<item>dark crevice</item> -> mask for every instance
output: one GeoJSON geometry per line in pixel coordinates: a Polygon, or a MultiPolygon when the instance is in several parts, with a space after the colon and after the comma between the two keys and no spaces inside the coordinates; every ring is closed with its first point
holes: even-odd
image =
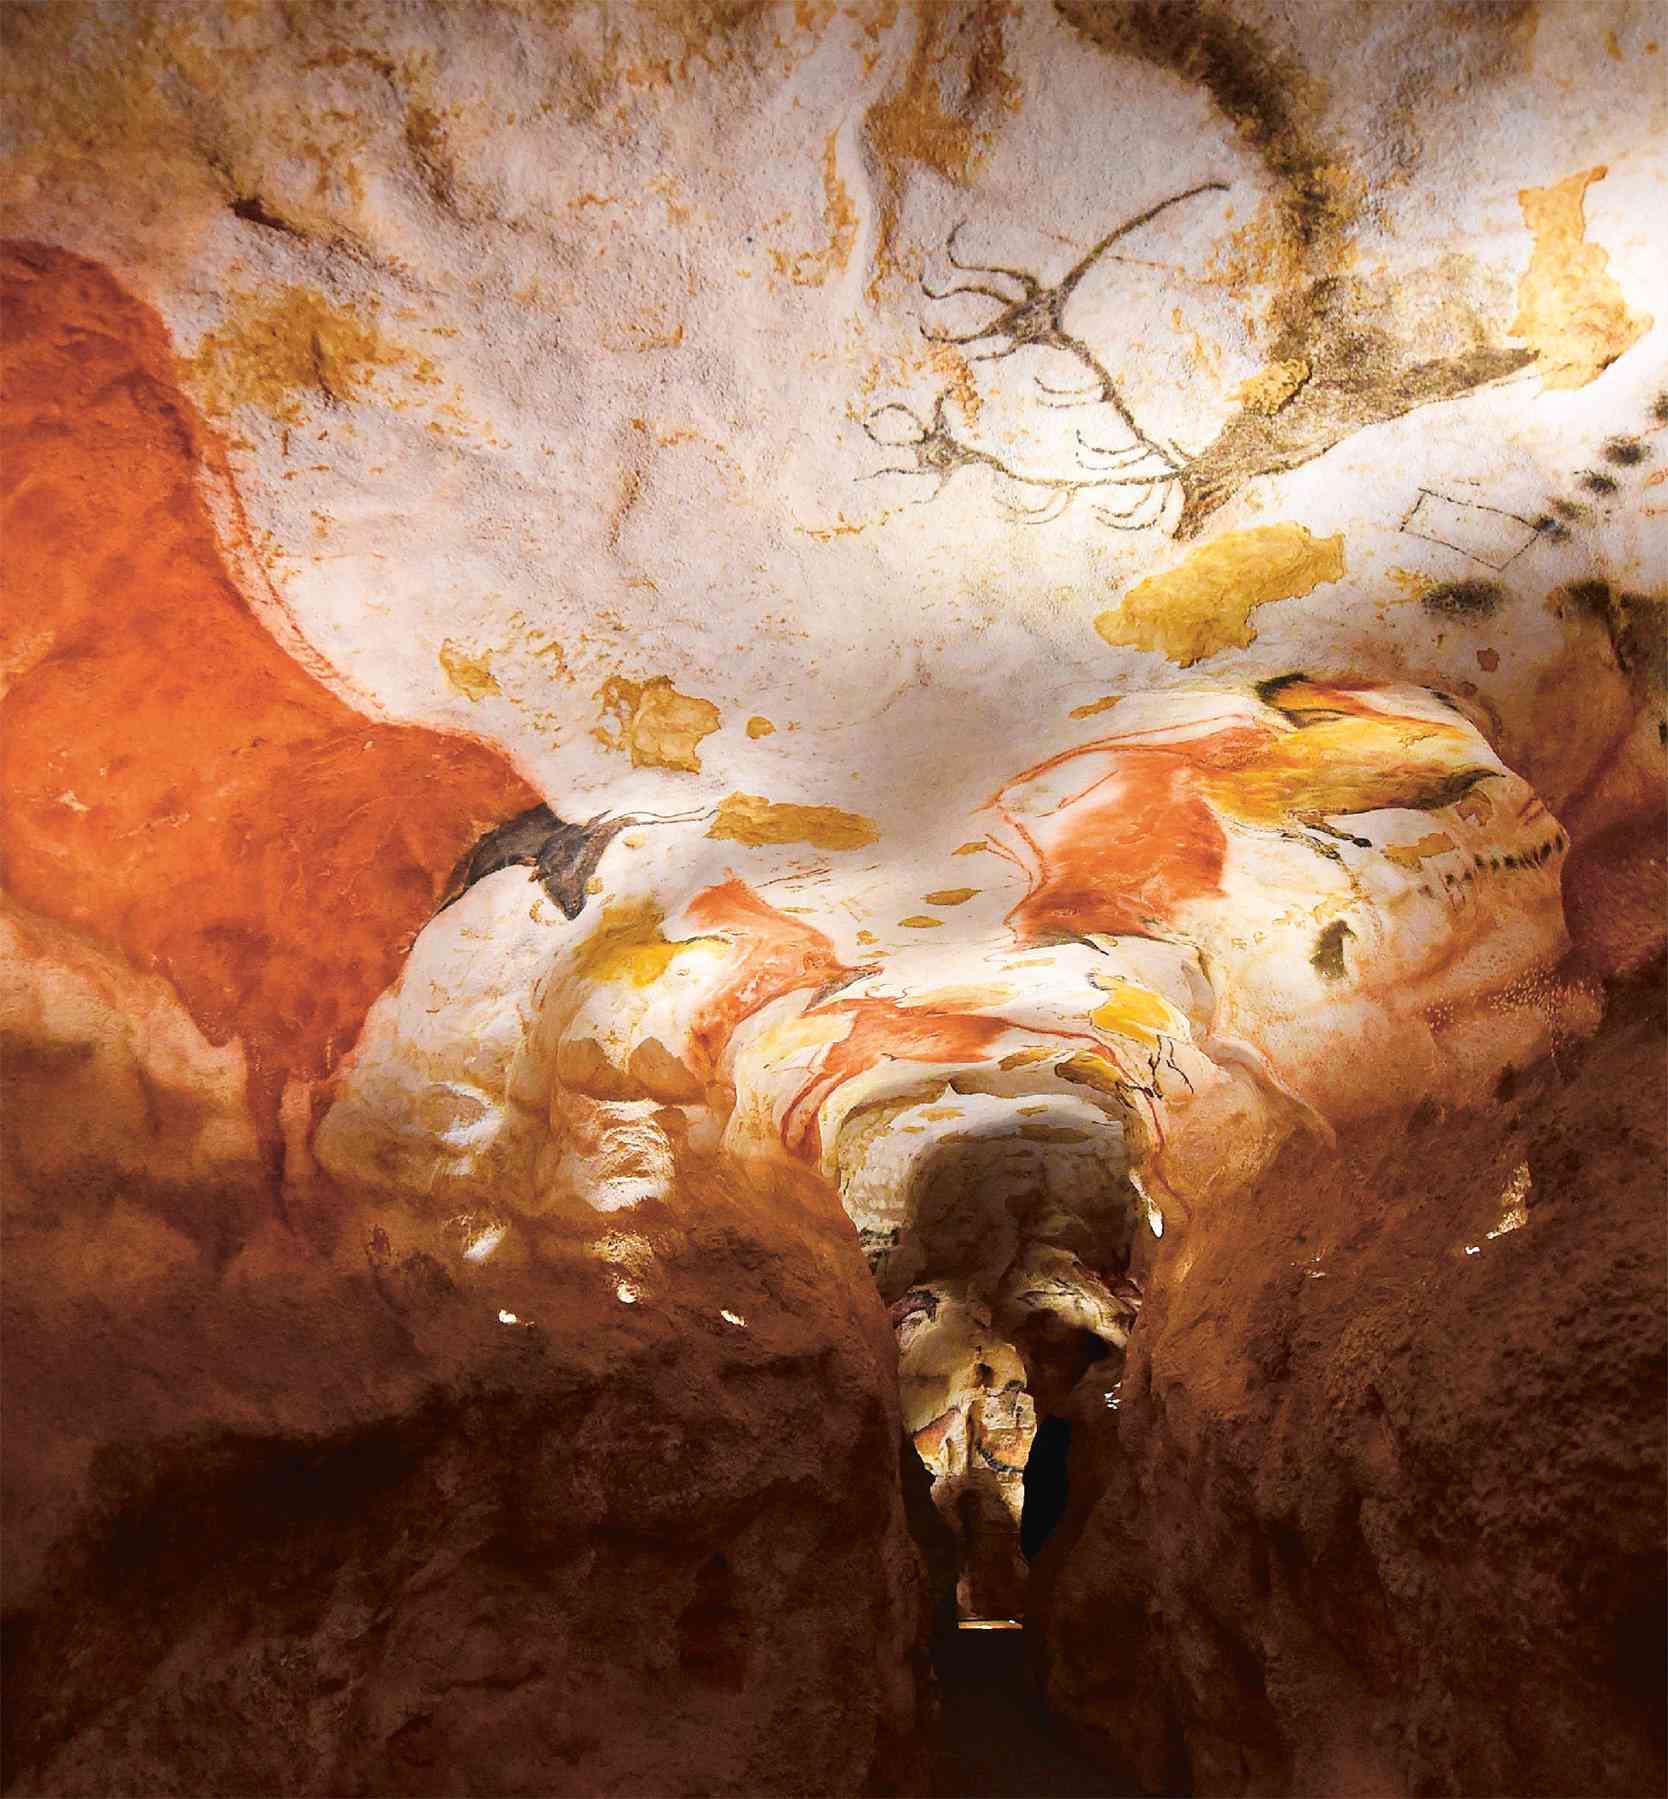
{"type": "Polygon", "coordinates": [[[1049,1414],[1040,1420],[1024,1472],[1024,1502],[1020,1531],[1021,1550],[1027,1562],[1033,1562],[1063,1520],[1067,1507],[1072,1424],[1068,1419],[1049,1414]]]}
{"type": "Polygon", "coordinates": [[[933,1791],[942,1799],[1131,1799],[1145,1792],[1130,1775],[1106,1770],[1079,1752],[1058,1720],[1049,1715],[1028,1666],[1026,1634],[1017,1630],[957,1630],[942,1636],[934,1646],[933,1660],[939,1688],[940,1710],[932,1758],[933,1791]]]}

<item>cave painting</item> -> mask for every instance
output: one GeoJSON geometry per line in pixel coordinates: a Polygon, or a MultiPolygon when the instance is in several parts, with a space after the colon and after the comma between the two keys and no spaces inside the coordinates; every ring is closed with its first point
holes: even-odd
{"type": "Polygon", "coordinates": [[[534,869],[533,876],[569,922],[577,918],[587,904],[588,888],[610,843],[623,831],[653,824],[683,822],[677,817],[599,814],[583,823],[564,822],[543,802],[487,832],[454,869],[437,911],[454,904],[477,881],[504,868],[520,866],[534,869]]]}
{"type": "Polygon", "coordinates": [[[950,1528],[963,1614],[1028,1615],[1060,1706],[1156,1792],[1660,1791],[1660,1729],[1646,1758],[1639,1570],[1660,1533],[1641,1474],[1660,1449],[1660,1146],[1640,979],[1661,953],[1667,436],[1659,41],[1633,0],[1307,9],[1239,0],[959,0],[356,7],[0,5],[0,132],[5,784],[0,895],[8,1792],[641,1793],[926,1790],[919,1545],[950,1528]],[[1072,1430],[1068,1525],[1049,1546],[1025,1478],[1072,1430]]]}
{"type": "Polygon", "coordinates": [[[47,245],[9,244],[4,261],[7,642],[5,863],[8,891],[21,906],[115,948],[139,970],[165,975],[210,1043],[242,1043],[251,1105],[269,1154],[277,1154],[279,1101],[287,1085],[323,1082],[351,1047],[370,1002],[392,981],[459,855],[483,830],[537,800],[503,751],[463,736],[392,723],[352,704],[279,644],[229,571],[203,487],[226,479],[223,448],[180,390],[168,337],[157,315],[93,262],[47,245]]]}
{"type": "MultiPolygon", "coordinates": [[[[449,912],[488,877],[525,866],[568,924],[580,925],[608,847],[631,828],[701,826],[757,850],[810,842],[849,855],[878,835],[862,815],[741,796],[681,813],[616,812],[567,823],[494,752],[464,737],[383,724],[338,696],[282,649],[228,575],[198,483],[225,479],[215,440],[178,391],[162,326],[99,268],[61,252],[17,245],[8,257],[9,428],[20,446],[43,445],[23,481],[27,523],[9,534],[14,586],[51,599],[17,624],[8,725],[16,792],[7,827],[13,893],[26,907],[89,931],[170,980],[210,1042],[240,1041],[262,1138],[275,1145],[281,1095],[332,1075],[426,917],[449,912]],[[320,782],[360,784],[336,826],[305,801],[320,782]],[[98,476],[124,448],[122,489],[90,509],[75,482],[98,476]],[[66,382],[87,395],[69,434],[46,420],[66,382]],[[39,524],[79,520],[77,555],[50,554],[39,524]],[[67,732],[62,707],[97,693],[93,728],[67,732]],[[326,935],[315,928],[323,893],[355,896],[326,935]],[[112,792],[110,770],[136,771],[112,792]]],[[[978,952],[996,974],[999,956],[1077,943],[1105,956],[1123,939],[1161,940],[1211,964],[1201,983],[1167,992],[1120,968],[1084,971],[1072,1003],[1043,1029],[996,1004],[929,1004],[888,986],[896,962],[782,911],[741,876],[597,923],[571,965],[582,987],[619,978],[649,993],[676,966],[679,1002],[625,1049],[564,1047],[555,1064],[595,1103],[704,1098],[763,1120],[779,1150],[827,1168],[836,1151],[824,1123],[832,1101],[889,1068],[949,1080],[981,1068],[1084,1091],[1131,1113],[1131,1129],[1162,1161],[1172,1098],[1196,1093],[1202,1054],[1221,1049],[1288,1100],[1306,1085],[1296,1038],[1255,1046],[1227,1014],[1251,1011],[1251,983],[1226,996],[1210,907],[1238,904],[1281,852],[1292,891],[1328,886],[1300,960],[1332,993],[1371,983],[1376,951],[1394,943],[1357,863],[1374,854],[1443,908],[1443,930],[1465,932],[1470,889],[1502,872],[1543,871],[1564,849],[1563,833],[1525,808],[1477,800],[1469,817],[1497,853],[1469,852],[1454,829],[1420,831],[1421,855],[1352,828],[1362,815],[1445,814],[1512,779],[1448,697],[1292,673],[1241,690],[1101,703],[1110,728],[1011,777],[989,803],[995,826],[961,847],[990,853],[1024,889],[1003,900],[1003,937],[978,952]],[[772,1016],[737,1052],[738,1031],[772,1016]]],[[[1000,358],[1038,341],[1085,359],[1094,403],[1112,406],[1151,455],[1105,367],[1061,323],[1073,277],[1047,289],[1023,272],[973,267],[1022,287],[1004,309],[986,332],[1000,358]]],[[[1001,894],[1000,882],[927,892],[944,909],[1001,894]]],[[[1191,189],[1102,240],[1107,247],[1191,189]]],[[[1402,978],[1421,957],[1391,953],[1402,978]]],[[[1326,1105],[1294,1101],[1324,1123],[1326,1105]]]]}
{"type": "Polygon", "coordinates": [[[611,1213],[669,1197],[684,1120],[713,1113],[732,1156],[797,1159],[836,1183],[885,1296],[899,1305],[904,1416],[963,1556],[962,1608],[975,1616],[1011,1610],[1019,1587],[1020,1475],[1042,1410],[1091,1377],[1114,1402],[1140,1294],[1134,1246],[1205,1192],[1244,1181],[1292,1129],[1327,1135],[1367,1111],[1497,1075],[1500,1054],[1532,1054],[1552,1026],[1545,983],[1564,945],[1557,876],[1565,835],[1446,695],[1293,673],[1238,692],[1206,689],[1111,708],[1110,728],[1006,782],[989,803],[983,847],[1001,869],[987,884],[1006,909],[962,933],[951,953],[959,982],[936,988],[904,951],[865,957],[849,926],[787,914],[737,875],[654,912],[628,952],[605,920],[553,980],[544,1017],[561,1042],[551,1059],[567,1144],[559,1189],[611,1213]],[[1479,1067],[1467,1024],[1485,1015],[1490,1046],[1479,1067]],[[1527,981],[1538,994],[1528,1007],[1506,999],[1527,981]],[[1340,1019],[1355,1056],[1336,1055],[1340,1019]]]}
{"type": "Polygon", "coordinates": [[[1051,285],[1025,269],[961,260],[956,245],[966,221],[956,226],[945,246],[945,258],[958,275],[981,277],[936,289],[921,278],[922,293],[933,302],[968,296],[996,303],[997,312],[972,330],[957,332],[921,325],[926,341],[962,350],[981,343],[994,347],[974,351],[968,362],[1002,362],[1026,350],[1056,357],[1072,372],[1063,386],[1033,367],[1031,378],[1044,404],[1061,408],[1104,408],[1123,442],[1092,442],[1080,428],[1073,432],[1074,458],[1081,471],[1073,475],[1027,472],[1002,455],[970,445],[957,436],[946,412],[950,389],[937,395],[929,422],[896,401],[875,409],[862,422],[873,442],[888,443],[876,430],[877,420],[896,412],[916,434],[896,440],[913,454],[914,466],[883,469],[875,474],[919,474],[936,478],[931,500],[965,467],[988,467],[1005,485],[1029,491],[1036,505],[1008,504],[1009,515],[1036,524],[1060,519],[1083,493],[1097,496],[1090,508],[1097,522],[1115,529],[1139,531],[1163,516],[1168,492],[1186,463],[1182,451],[1151,436],[1137,422],[1119,384],[1096,351],[1066,325],[1066,309],[1085,277],[1118,244],[1169,209],[1207,193],[1226,192],[1225,183],[1206,182],[1159,202],[1110,231],[1051,285]],[[999,279],[1019,288],[1017,295],[991,284],[999,279]]]}
{"type": "MultiPolygon", "coordinates": [[[[1289,674],[1241,691],[1203,689],[1118,703],[1103,731],[1007,781],[991,799],[978,840],[996,871],[981,889],[957,889],[951,937],[887,951],[864,945],[851,913],[785,911],[739,873],[683,897],[667,882],[543,940],[540,1019],[557,1079],[640,1134],[653,1126],[643,1104],[709,1108],[735,1154],[787,1155],[838,1176],[854,1117],[930,1105],[945,1090],[1066,1105],[1074,1120],[1114,1125],[1152,1194],[1177,1190],[1191,1158],[1219,1154],[1204,1125],[1227,1090],[1326,1132],[1391,1088],[1435,1079],[1470,1013],[1562,954],[1557,872],[1566,836],[1447,695],[1379,683],[1289,674]],[[1373,1054],[1344,1068],[1329,1046],[1333,1021],[1344,1014],[1373,1054]],[[948,961],[960,978],[944,987],[927,976],[948,961]]],[[[1518,1023],[1534,1039],[1546,1020],[1531,1010],[1518,1023]]],[[[471,891],[495,893],[502,867],[471,891]]],[[[1013,1117],[1035,1144],[1047,1130],[1013,1117]]]]}
{"type": "Polygon", "coordinates": [[[1296,674],[1259,684],[1256,707],[1194,726],[1170,726],[1093,740],[1023,774],[992,802],[1033,870],[1033,888],[1009,916],[1022,943],[1048,942],[1060,934],[1151,935],[1174,929],[1176,909],[1190,899],[1219,896],[1228,828],[1269,832],[1337,863],[1339,842],[1374,847],[1336,822],[1360,814],[1392,810],[1436,810],[1459,802],[1478,783],[1505,773],[1469,724],[1456,714],[1447,722],[1435,710],[1448,704],[1435,695],[1431,709],[1402,715],[1364,684],[1320,684],[1296,674]]]}
{"type": "MultiPolygon", "coordinates": [[[[1134,351],[1108,348],[1068,322],[1068,309],[1088,275],[1131,252],[1113,250],[1183,203],[1236,192],[1229,182],[1205,179],[1144,209],[1102,236],[1052,282],[1030,267],[965,259],[959,244],[971,221],[959,220],[941,249],[953,278],[939,287],[921,275],[918,290],[934,306],[966,298],[997,309],[964,330],[921,321],[922,337],[956,358],[925,412],[898,399],[867,410],[860,422],[872,444],[908,452],[908,460],[863,474],[929,477],[935,485],[916,504],[936,500],[963,470],[989,470],[1000,516],[1036,525],[1059,521],[1085,496],[1100,526],[1135,533],[1163,525],[1177,538],[1191,538],[1253,478],[1300,467],[1369,427],[1425,406],[1451,402],[1533,366],[1549,389],[1585,386],[1641,339],[1653,321],[1629,306],[1600,246],[1584,240],[1583,194],[1610,171],[1603,165],[1519,195],[1535,247],[1518,283],[1518,311],[1506,330],[1474,308],[1467,347],[1457,353],[1411,308],[1390,304],[1348,266],[1366,183],[1342,152],[1315,132],[1308,84],[1270,62],[1248,26],[1180,13],[1162,24],[1121,9],[1064,5],[1059,10],[1086,39],[1110,53],[1142,56],[1198,84],[1255,148],[1275,186],[1274,223],[1258,254],[1278,280],[1269,360],[1230,392],[1235,404],[1209,440],[1193,451],[1137,418],[1114,364],[1134,351]],[[970,367],[1023,355],[1040,414],[1011,444],[995,443],[977,429],[984,398],[970,367]],[[1090,409],[1094,425],[1060,434],[1045,427],[1048,410],[1090,409]]],[[[1250,254],[1251,227],[1240,228],[1233,255],[1250,254]]],[[[1434,287],[1433,271],[1421,271],[1412,286],[1434,287]]]]}

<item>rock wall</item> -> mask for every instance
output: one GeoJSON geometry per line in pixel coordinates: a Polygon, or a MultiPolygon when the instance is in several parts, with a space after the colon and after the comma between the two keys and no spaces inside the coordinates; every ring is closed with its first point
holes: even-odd
{"type": "MultiPolygon", "coordinates": [[[[925,1599],[898,1491],[898,1410],[887,1319],[834,1195],[792,1168],[742,1170],[667,1139],[661,1205],[637,1208],[624,1236],[572,1190],[565,1210],[543,1195],[537,1265],[484,1266],[499,1238],[387,1163],[323,1175],[309,1149],[332,1073],[473,838],[535,798],[501,754],[468,738],[387,723],[332,691],[255,616],[222,553],[238,514],[212,515],[221,449],[186,398],[156,317],[97,267],[56,249],[24,244],[6,260],[7,565],[9,658],[5,1049],[7,1775],[15,1791],[507,1792],[888,1791],[919,1773],[925,1599]]],[[[432,1106],[386,1122],[434,1151],[453,1121],[432,1106]]]]}
{"type": "Polygon", "coordinates": [[[681,1210],[633,1220],[633,1288],[577,1219],[508,1311],[489,1278],[455,1280],[439,1260],[375,1225],[353,1235],[336,1266],[248,1250],[211,1281],[189,1265],[69,1294],[43,1263],[9,1256],[5,1320],[13,1525],[8,1556],[8,1790],[24,1793],[640,1794],[879,1793],[920,1790],[926,1618],[920,1562],[903,1522],[890,1330],[845,1222],[827,1193],[787,1173],[759,1188],[694,1162],[680,1170],[681,1210]]]}
{"type": "Polygon", "coordinates": [[[1615,998],[1602,1035],[1500,1085],[1498,1104],[1480,1111],[1433,1108],[1413,1128],[1351,1132],[1331,1158],[1294,1145],[1232,1209],[1199,1220],[1159,1257],[1120,1389],[1078,1394],[1071,1452],[1071,1510],[1032,1583],[1032,1650],[1056,1714],[1153,1792],[1216,1794],[1648,1794],[1661,1788],[1664,1762],[1664,1414],[1668,1390],[1662,1178],[1667,1103],[1660,962],[1615,998]]]}

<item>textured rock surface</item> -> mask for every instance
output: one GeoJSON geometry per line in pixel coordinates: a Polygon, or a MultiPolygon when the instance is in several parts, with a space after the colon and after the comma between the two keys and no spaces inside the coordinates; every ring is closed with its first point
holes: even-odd
{"type": "Polygon", "coordinates": [[[457,1278],[394,1226],[355,1234],[337,1265],[248,1249],[213,1282],[191,1267],[154,1276],[147,1292],[61,1294],[37,1261],[27,1285],[9,1270],[5,1335],[20,1402],[7,1421],[15,1470],[35,1476],[8,1559],[10,1775],[19,1793],[754,1794],[918,1791],[924,1602],[899,1497],[890,1333],[843,1219],[824,1190],[785,1175],[764,1193],[686,1165],[680,1215],[637,1216],[630,1246],[568,1218],[534,1276],[457,1278]],[[55,1492],[37,1490],[49,1455],[59,1459],[55,1492]]]}
{"type": "MultiPolygon", "coordinates": [[[[1273,0],[516,4],[87,4],[3,6],[5,636],[6,1476],[9,1774],[24,1790],[858,1792],[921,1776],[923,1547],[942,1614],[945,1518],[960,1532],[964,1607],[1018,1607],[1017,1470],[1038,1417],[1079,1414],[1136,1372],[1177,1359],[1174,1429],[1129,1406],[1131,1504],[1189,1594],[1209,1583],[1213,1486],[1298,1435],[1330,1370],[1371,1362],[1287,1325],[1324,1290],[1331,1330],[1402,1335],[1381,1263],[1447,1255],[1446,1227],[1543,1153],[1510,1089],[1552,1094],[1617,978],[1649,966],[1663,939],[1663,483],[1668,445],[1663,43],[1638,4],[1298,8],[1273,0]],[[1257,1235],[1335,1234],[1353,1192],[1368,1243],[1285,1292],[1257,1235]],[[1233,1409],[1286,1353],[1294,1421],[1233,1409]],[[1436,1126],[1432,1116],[1471,1120],[1477,1188],[1436,1126]],[[904,1431],[937,1487],[898,1493],[904,1431]]],[[[1154,1625],[1130,1745],[1156,1779],[1262,1783],[1566,1784],[1463,1718],[1436,1730],[1386,1604],[1328,1661],[1329,1562],[1285,1608],[1268,1712],[1235,1716],[1212,1651],[1154,1625]],[[1369,1747],[1334,1744],[1329,1720],[1392,1668],[1369,1747]]],[[[1536,1342],[1565,1251],[1538,1217],[1443,1271],[1424,1353],[1536,1342]],[[1486,1281],[1499,1319],[1459,1329],[1486,1281]]],[[[1170,1589],[1096,1510],[1079,1518],[1056,1615],[1170,1589]]],[[[1484,1546],[1398,1604],[1428,1632],[1476,1642],[1501,1549],[1479,1504],[1453,1524],[1484,1546]]],[[[1094,1626],[1055,1656],[1060,1701],[1094,1738],[1127,1635],[1094,1626]]],[[[1488,1438],[1500,1389],[1478,1377],[1409,1428],[1434,1457],[1488,1438]]],[[[1594,1275],[1592,1362],[1621,1369],[1660,1324],[1594,1275]]],[[[1551,1449],[1514,1493],[1549,1562],[1577,1556],[1551,1449]]],[[[1628,1657],[1535,1713],[1551,1732],[1633,1704],[1628,1657]]],[[[1585,1252],[1622,1264],[1643,1200],[1616,1177],[1585,1252]]],[[[1422,1470],[1371,1462],[1380,1528],[1425,1505],[1422,1470]]],[[[1301,1511],[1345,1489],[1320,1453],[1279,1465],[1301,1511]]],[[[1612,1538],[1633,1543],[1648,1497],[1611,1469],[1612,1538]]],[[[1234,1645],[1273,1601],[1225,1580],[1234,1645]]]]}
{"type": "Polygon", "coordinates": [[[1602,1036],[1504,1084],[1496,1108],[1429,1115],[1409,1133],[1352,1133],[1334,1158],[1288,1152],[1234,1208],[1199,1223],[1160,1257],[1114,1410],[1096,1392],[1080,1394],[1072,1448],[1072,1507],[1032,1586],[1033,1643],[1054,1709],[1157,1793],[1653,1793],[1661,1783],[1663,1750],[1665,1285],[1668,1273],[1661,1213],[1665,1090],[1660,966],[1645,987],[1620,994],[1602,1036]]]}

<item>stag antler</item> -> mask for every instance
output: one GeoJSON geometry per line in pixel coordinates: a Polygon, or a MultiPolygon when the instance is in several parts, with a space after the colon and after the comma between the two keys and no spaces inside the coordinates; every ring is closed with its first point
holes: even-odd
{"type": "Polygon", "coordinates": [[[950,388],[940,391],[929,421],[898,401],[871,410],[861,421],[865,433],[878,445],[911,451],[912,464],[888,466],[860,479],[886,474],[925,475],[935,479],[935,489],[917,504],[937,499],[951,479],[965,467],[987,466],[1004,481],[1046,493],[1039,507],[1004,504],[1011,518],[1043,524],[1063,516],[1082,492],[1111,488],[1136,490],[1132,504],[1123,509],[1096,506],[1094,515],[1111,529],[1147,529],[1162,513],[1169,487],[1189,464],[1184,452],[1147,434],[1137,423],[1113,376],[1090,346],[1065,327],[1064,309],[1087,274],[1119,241],[1173,207],[1207,192],[1227,191],[1222,182],[1207,182],[1171,196],[1119,225],[1096,243],[1056,283],[1044,284],[1034,272],[1010,266],[967,262],[958,255],[958,239],[967,221],[958,222],[946,243],[946,259],[958,273],[986,278],[935,288],[921,278],[922,293],[935,303],[969,294],[996,302],[1000,310],[977,329],[961,333],[939,332],[921,323],[921,334],[931,342],[959,347],[987,343],[993,346],[969,357],[968,361],[1001,361],[1024,349],[1054,350],[1073,358],[1090,378],[1082,387],[1057,386],[1033,376],[1047,406],[1110,406],[1130,440],[1114,448],[1091,443],[1076,432],[1079,476],[1035,476],[1016,469],[1000,456],[959,439],[945,414],[950,388]],[[874,423],[890,413],[902,414],[916,434],[902,439],[879,436],[874,423]],[[1020,289],[1017,296],[991,283],[1008,280],[1020,289]]]}

